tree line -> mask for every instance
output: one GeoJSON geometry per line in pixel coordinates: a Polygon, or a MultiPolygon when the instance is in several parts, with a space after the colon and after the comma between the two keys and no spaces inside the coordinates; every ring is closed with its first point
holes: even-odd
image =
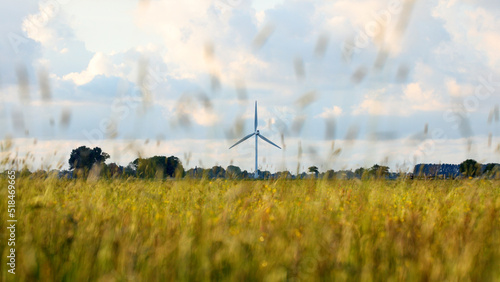
{"type": "MultiPolygon", "coordinates": [[[[155,156],[148,158],[137,158],[124,167],[115,163],[106,164],[105,162],[111,156],[98,147],[92,149],[85,146],[81,146],[71,151],[69,161],[69,171],[58,172],[58,177],[71,178],[86,178],[90,176],[105,178],[125,178],[132,177],[144,179],[189,178],[211,178],[242,179],[253,178],[253,173],[243,170],[236,166],[230,165],[225,169],[219,165],[208,169],[195,167],[186,171],[178,157],[155,156]]],[[[288,171],[273,173],[266,171],[259,171],[259,178],[265,179],[276,178],[286,178],[290,179],[303,178],[336,179],[336,178],[349,179],[355,178],[362,179],[395,179],[400,177],[411,178],[449,178],[472,177],[500,177],[500,164],[491,163],[483,165],[474,160],[469,159],[458,165],[442,164],[419,164],[415,166],[413,173],[390,173],[390,167],[376,164],[369,168],[360,167],[354,170],[347,170],[335,171],[331,169],[321,173],[316,165],[308,168],[309,175],[305,172],[294,175],[288,171]]],[[[47,172],[35,171],[32,176],[46,176],[47,172]]],[[[25,176],[33,174],[24,168],[20,173],[25,176]]]]}

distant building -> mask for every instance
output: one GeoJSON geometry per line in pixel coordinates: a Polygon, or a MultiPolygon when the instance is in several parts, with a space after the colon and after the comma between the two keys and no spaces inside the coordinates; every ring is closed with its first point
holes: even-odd
{"type": "Polygon", "coordinates": [[[414,177],[419,178],[440,178],[445,179],[461,177],[462,175],[460,172],[460,165],[452,164],[417,164],[414,168],[413,173],[414,177]]]}

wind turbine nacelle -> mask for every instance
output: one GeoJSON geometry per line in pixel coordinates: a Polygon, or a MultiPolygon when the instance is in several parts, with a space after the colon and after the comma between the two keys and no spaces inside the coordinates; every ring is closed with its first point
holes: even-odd
{"type": "Polygon", "coordinates": [[[260,132],[258,129],[256,132],[257,136],[260,132]]]}

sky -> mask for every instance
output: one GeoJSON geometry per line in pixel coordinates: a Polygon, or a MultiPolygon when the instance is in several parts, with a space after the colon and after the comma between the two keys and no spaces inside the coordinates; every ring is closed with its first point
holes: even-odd
{"type": "Polygon", "coordinates": [[[278,149],[264,142],[259,142],[259,170],[301,172],[315,164],[321,171],[370,167],[375,163],[387,165],[393,170],[411,171],[415,163],[459,163],[469,158],[485,163],[500,161],[500,52],[500,2],[483,0],[446,1],[408,0],[340,0],[336,1],[268,0],[199,0],[195,1],[117,0],[99,1],[50,0],[0,2],[0,121],[1,157],[26,164],[31,169],[67,168],[70,151],[80,146],[99,147],[111,155],[110,162],[126,165],[137,157],[178,156],[185,168],[235,165],[254,172],[254,140],[249,140],[229,150],[230,146],[253,131],[254,102],[258,103],[259,130],[263,135],[283,148],[278,149]]]}

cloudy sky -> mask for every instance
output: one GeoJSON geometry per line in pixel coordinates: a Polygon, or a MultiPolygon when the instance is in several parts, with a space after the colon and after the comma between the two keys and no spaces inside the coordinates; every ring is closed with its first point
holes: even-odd
{"type": "Polygon", "coordinates": [[[500,4],[487,0],[440,1],[418,0],[336,0],[324,1],[277,0],[97,1],[51,0],[7,2],[0,3],[0,137],[2,141],[2,156],[27,161],[31,168],[66,168],[71,150],[81,145],[101,147],[112,156],[109,161],[125,165],[138,156],[175,155],[181,159],[185,167],[221,165],[226,168],[230,163],[253,172],[254,142],[250,140],[230,150],[231,145],[253,130],[254,102],[259,101],[259,127],[262,134],[281,146],[283,151],[261,142],[259,146],[259,163],[262,169],[273,171],[286,169],[294,173],[314,164],[324,170],[387,164],[393,170],[411,168],[415,162],[458,163],[468,158],[489,162],[500,161],[500,51],[500,4]]]}

